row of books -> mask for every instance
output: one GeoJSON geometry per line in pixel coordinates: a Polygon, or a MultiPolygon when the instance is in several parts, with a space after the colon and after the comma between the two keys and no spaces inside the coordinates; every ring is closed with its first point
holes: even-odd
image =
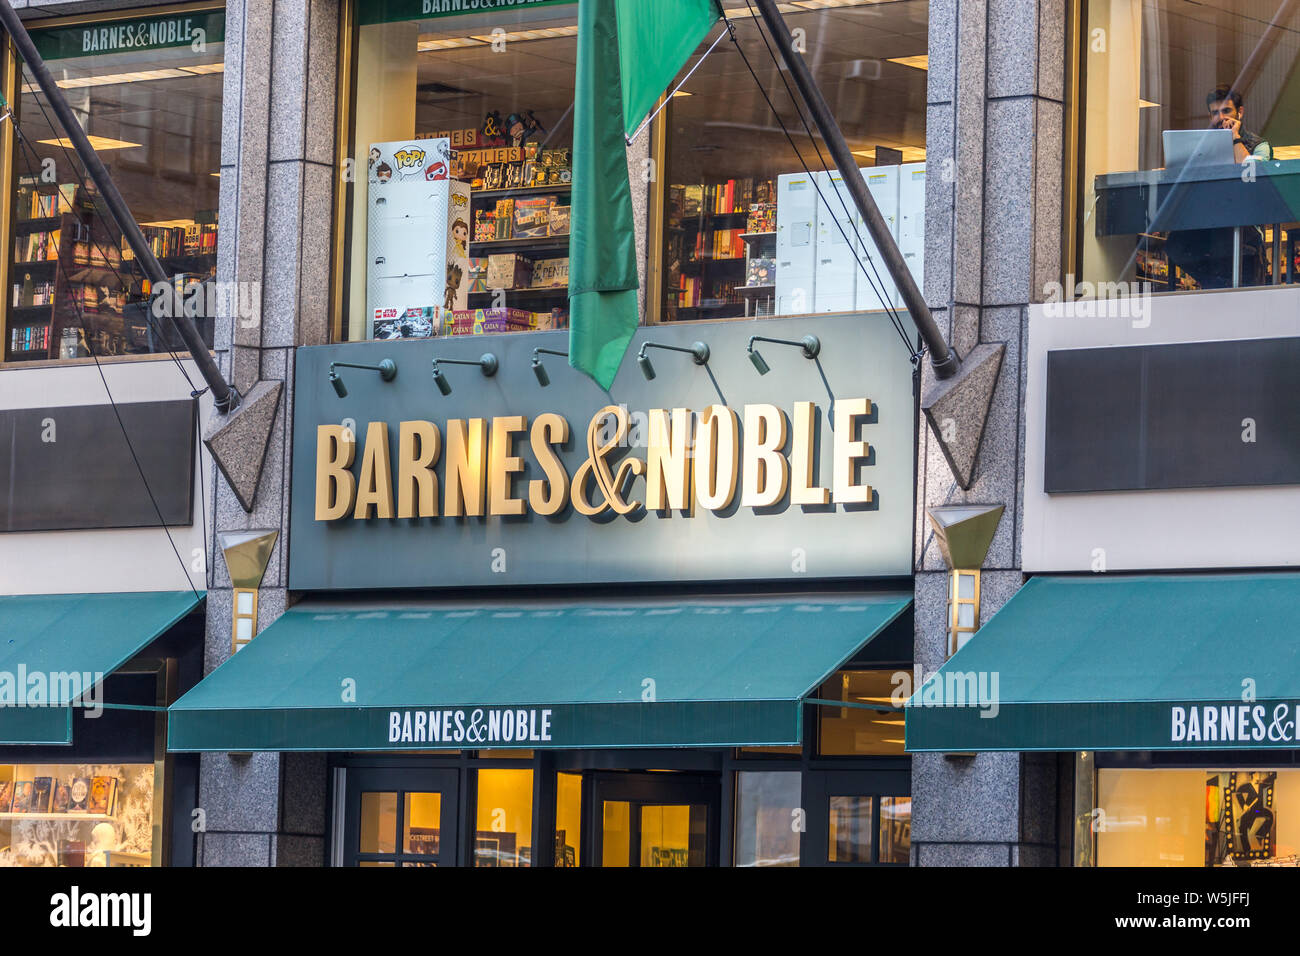
{"type": "Polygon", "coordinates": [[[739,303],[741,299],[737,292],[737,283],[730,281],[717,281],[709,282],[696,277],[680,276],[679,306],[683,308],[692,307],[714,307],[739,303]]]}
{"type": "Polygon", "coordinates": [[[80,813],[112,815],[115,808],[118,781],[116,777],[104,776],[70,778],[65,782],[49,776],[41,776],[32,780],[0,782],[0,813],[80,813]]]}
{"type": "Polygon", "coordinates": [[[694,252],[694,259],[704,259],[709,258],[717,260],[730,259],[740,259],[745,257],[745,243],[741,237],[744,229],[719,229],[717,230],[702,230],[696,237],[694,252]]]}
{"type": "Polygon", "coordinates": [[[748,233],[770,233],[776,231],[776,213],[777,207],[776,203],[754,203],[749,210],[746,228],[748,233]]]}
{"type": "Polygon", "coordinates": [[[12,303],[14,307],[43,306],[53,304],[54,300],[55,285],[53,281],[37,281],[31,283],[30,289],[25,292],[25,286],[23,282],[14,282],[13,287],[13,298],[12,303]],[[24,301],[25,297],[30,301],[24,301]]]}
{"type": "Polygon", "coordinates": [[[28,262],[58,260],[60,237],[60,229],[50,231],[36,232],[16,237],[14,262],[28,262]]]}
{"type": "Polygon", "coordinates": [[[72,212],[77,187],[75,183],[57,185],[57,191],[44,193],[33,190],[20,190],[16,203],[19,220],[45,218],[72,212]]]}
{"type": "MultiPolygon", "coordinates": [[[[171,227],[142,227],[142,231],[149,242],[152,253],[159,259],[184,255],[206,255],[215,254],[216,250],[218,228],[216,224],[192,224],[194,225],[171,227]]],[[[134,259],[134,253],[127,244],[123,243],[121,252],[124,260],[134,259]]]]}
{"type": "Polygon", "coordinates": [[[687,185],[670,187],[670,203],[685,218],[706,214],[727,214],[745,212],[755,203],[768,203],[773,201],[775,194],[771,180],[755,180],[751,178],[730,179],[718,184],[687,185]]]}
{"type": "Polygon", "coordinates": [[[50,325],[40,325],[11,328],[10,352],[20,352],[37,350],[48,351],[50,343],[50,325]]]}

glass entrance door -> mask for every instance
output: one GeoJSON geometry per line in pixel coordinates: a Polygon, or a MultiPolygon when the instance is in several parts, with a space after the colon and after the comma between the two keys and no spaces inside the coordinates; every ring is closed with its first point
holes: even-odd
{"type": "Polygon", "coordinates": [[[718,778],[674,774],[629,773],[596,775],[593,781],[593,862],[600,866],[621,867],[688,867],[717,865],[720,786],[718,778]]]}
{"type": "Polygon", "coordinates": [[[347,771],[345,791],[346,808],[342,865],[369,867],[450,866],[455,864],[457,821],[457,770],[411,770],[356,768],[347,771]]]}

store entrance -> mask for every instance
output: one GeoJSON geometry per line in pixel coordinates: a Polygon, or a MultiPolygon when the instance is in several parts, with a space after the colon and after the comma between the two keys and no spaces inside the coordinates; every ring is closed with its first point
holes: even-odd
{"type": "Polygon", "coordinates": [[[591,776],[591,816],[593,864],[611,867],[698,867],[719,865],[720,778],[715,775],[691,775],[651,772],[647,773],[599,773],[591,776]]]}
{"type": "Polygon", "coordinates": [[[367,867],[454,866],[456,859],[456,824],[458,771],[453,769],[411,770],[356,768],[347,773],[343,865],[367,867]]]}

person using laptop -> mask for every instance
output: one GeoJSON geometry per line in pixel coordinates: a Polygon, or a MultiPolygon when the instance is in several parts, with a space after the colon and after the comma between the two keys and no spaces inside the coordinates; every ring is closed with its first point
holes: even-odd
{"type": "Polygon", "coordinates": [[[1209,112],[1211,129],[1227,129],[1233,133],[1234,153],[1237,162],[1244,162],[1248,157],[1259,160],[1269,160],[1273,159],[1271,145],[1259,136],[1243,127],[1243,100],[1239,91],[1225,86],[1219,86],[1207,95],[1206,104],[1209,112]]]}
{"type": "MultiPolygon", "coordinates": [[[[1234,233],[1233,228],[1212,228],[1171,232],[1166,238],[1165,251],[1171,264],[1179,267],[1203,289],[1227,288],[1232,286],[1234,233]]],[[[1232,133],[1234,160],[1238,163],[1266,161],[1273,159],[1271,144],[1244,126],[1243,98],[1238,90],[1226,85],[1220,85],[1206,96],[1210,129],[1226,129],[1232,133]]],[[[1258,226],[1248,226],[1241,229],[1240,285],[1247,286],[1263,284],[1267,275],[1263,233],[1258,226]]]]}

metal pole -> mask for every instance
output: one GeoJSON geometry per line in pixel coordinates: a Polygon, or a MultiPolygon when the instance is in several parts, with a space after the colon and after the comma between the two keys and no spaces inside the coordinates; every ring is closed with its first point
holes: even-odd
{"type": "MultiPolygon", "coordinates": [[[[0,0],[0,21],[47,99],[104,200],[109,212],[136,256],[151,284],[166,286],[168,278],[142,233],[106,168],[90,144],[85,133],[21,21],[8,0],[0,0]]],[[[232,411],[239,406],[239,392],[226,383],[194,324],[183,311],[172,318],[199,370],[212,392],[217,410],[223,413],[232,411]]]]}
{"type": "Polygon", "coordinates": [[[899,289],[903,300],[929,352],[932,368],[939,379],[950,378],[958,370],[958,359],[950,349],[934,320],[886,224],[869,192],[855,160],[816,82],[802,57],[793,49],[789,29],[773,0],[754,0],[823,138],[891,277],[899,289]]]}

